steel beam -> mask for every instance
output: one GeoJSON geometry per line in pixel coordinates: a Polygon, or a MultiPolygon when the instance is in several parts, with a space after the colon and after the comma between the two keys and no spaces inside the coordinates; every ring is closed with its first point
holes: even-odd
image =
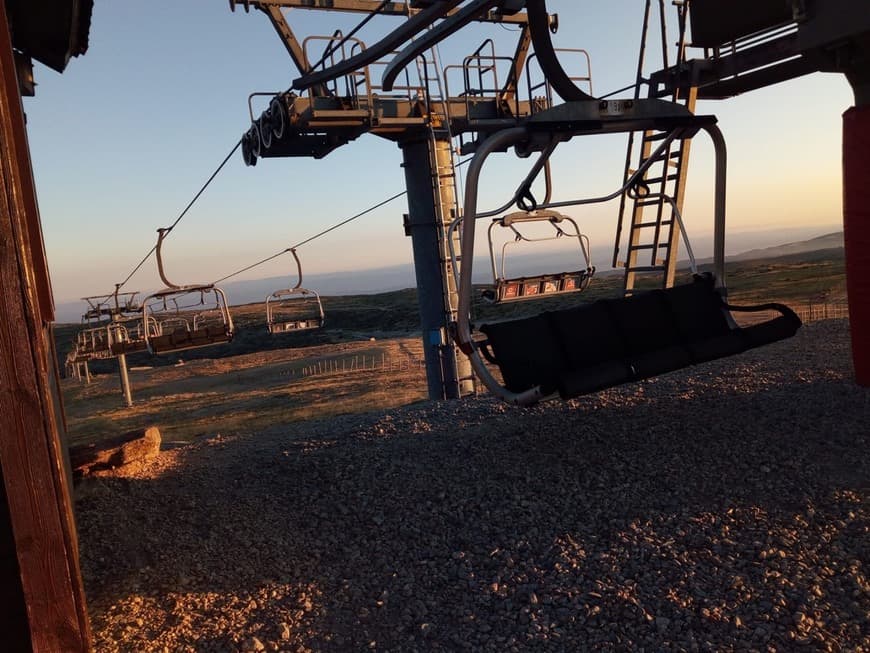
{"type": "Polygon", "coordinates": [[[132,407],[133,405],[127,362],[125,354],[119,354],[117,358],[119,366],[119,373],[124,401],[126,407],[132,407]]]}
{"type": "Polygon", "coordinates": [[[446,237],[455,202],[455,188],[451,180],[439,178],[438,169],[447,167],[450,162],[450,141],[446,139],[433,141],[422,135],[421,139],[402,142],[403,165],[408,193],[409,212],[407,225],[412,241],[429,395],[432,400],[455,399],[474,391],[470,365],[464,356],[459,355],[449,336],[448,329],[455,316],[458,298],[454,275],[450,265],[446,237]]]}
{"type": "Polygon", "coordinates": [[[462,0],[443,0],[416,14],[403,24],[391,32],[384,38],[355,55],[341,61],[336,64],[317,72],[310,72],[293,81],[293,88],[299,90],[306,89],[318,84],[322,84],[374,63],[395,50],[407,41],[412,39],[439,19],[445,17],[448,12],[459,4],[462,0]]]}
{"type": "Polygon", "coordinates": [[[522,73],[525,68],[531,43],[531,36],[528,25],[524,25],[521,29],[509,75],[501,92],[500,97],[503,102],[510,102],[517,96],[522,73]]]}
{"type": "MultiPolygon", "coordinates": [[[[381,8],[379,0],[252,0],[248,1],[238,0],[230,0],[231,9],[235,10],[235,5],[240,4],[246,8],[252,7],[264,10],[269,7],[313,9],[352,13],[377,13],[390,16],[413,16],[422,9],[408,8],[404,2],[389,2],[381,8]]],[[[528,24],[526,13],[509,14],[492,11],[477,20],[483,22],[521,24],[528,24]]],[[[457,11],[453,9],[448,16],[457,11]]]]}
{"type": "Polygon", "coordinates": [[[500,0],[472,0],[472,2],[428,31],[421,37],[413,41],[394,57],[384,72],[381,87],[388,92],[392,91],[394,83],[401,71],[425,51],[436,46],[442,41],[471,22],[477,19],[495,6],[500,0]]]}

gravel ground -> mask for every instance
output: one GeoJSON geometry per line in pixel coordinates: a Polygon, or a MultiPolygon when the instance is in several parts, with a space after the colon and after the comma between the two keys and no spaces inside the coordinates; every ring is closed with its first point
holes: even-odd
{"type": "Polygon", "coordinates": [[[520,410],[484,398],[280,426],[245,437],[217,437],[167,452],[136,477],[92,480],[80,488],[77,509],[83,564],[97,651],[359,651],[800,650],[870,651],[870,508],[870,392],[853,384],[845,321],[811,323],[791,340],[735,357],[569,402],[520,410]]]}

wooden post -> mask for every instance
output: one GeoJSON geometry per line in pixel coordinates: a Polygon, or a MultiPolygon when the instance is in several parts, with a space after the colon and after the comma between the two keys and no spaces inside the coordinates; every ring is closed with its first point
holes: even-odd
{"type": "Polygon", "coordinates": [[[859,385],[870,386],[870,279],[870,192],[869,183],[870,177],[870,115],[870,80],[866,85],[866,102],[862,105],[855,81],[851,80],[856,90],[856,106],[848,110],[843,117],[843,204],[847,289],[849,304],[852,350],[856,381],[859,385]]]}
{"type": "Polygon", "coordinates": [[[0,563],[0,592],[4,604],[27,618],[15,620],[7,614],[1,615],[3,650],[62,651],[72,653],[90,650],[90,635],[79,565],[68,478],[60,436],[59,398],[52,392],[56,362],[51,355],[49,323],[53,320],[53,306],[34,188],[22,108],[6,13],[0,10],[0,465],[6,508],[0,511],[0,535],[13,544],[16,565],[0,563]]]}

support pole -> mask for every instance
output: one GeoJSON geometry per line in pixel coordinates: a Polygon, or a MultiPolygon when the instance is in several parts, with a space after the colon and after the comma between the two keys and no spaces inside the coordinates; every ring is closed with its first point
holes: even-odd
{"type": "Polygon", "coordinates": [[[843,117],[843,203],[847,287],[853,358],[856,380],[859,385],[870,386],[870,92],[866,96],[867,102],[861,104],[859,95],[856,89],[858,105],[846,111],[843,117]]]}
{"type": "Polygon", "coordinates": [[[121,354],[117,356],[122,390],[126,407],[130,408],[133,404],[128,372],[128,368],[125,354],[121,354]]]}
{"type": "MultiPolygon", "coordinates": [[[[115,303],[115,312],[113,313],[112,320],[116,327],[108,329],[108,343],[110,348],[115,344],[122,344],[126,339],[126,330],[118,324],[121,320],[120,309],[118,305],[117,292],[119,286],[116,286],[115,303]]],[[[129,408],[133,405],[126,355],[122,353],[117,356],[122,393],[124,397],[125,406],[129,408]]]]}
{"type": "MultiPolygon", "coordinates": [[[[456,197],[455,182],[452,165],[450,140],[446,136],[429,139],[422,133],[418,139],[401,142],[409,208],[408,230],[412,239],[429,395],[434,400],[455,399],[475,391],[470,363],[454,346],[448,332],[449,324],[455,320],[458,295],[446,240],[447,228],[452,220],[456,197]]],[[[456,251],[460,251],[457,233],[455,245],[456,251]]]]}
{"type": "Polygon", "coordinates": [[[90,384],[91,382],[91,377],[89,367],[89,361],[85,360],[83,363],[84,370],[85,374],[85,380],[86,384],[90,384]]]}

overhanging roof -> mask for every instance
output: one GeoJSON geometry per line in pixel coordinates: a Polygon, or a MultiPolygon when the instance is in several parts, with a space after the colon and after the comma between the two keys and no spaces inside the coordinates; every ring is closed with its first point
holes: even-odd
{"type": "Polygon", "coordinates": [[[59,72],[63,72],[70,58],[86,53],[94,0],[10,0],[5,0],[6,9],[14,48],[59,72]]]}

